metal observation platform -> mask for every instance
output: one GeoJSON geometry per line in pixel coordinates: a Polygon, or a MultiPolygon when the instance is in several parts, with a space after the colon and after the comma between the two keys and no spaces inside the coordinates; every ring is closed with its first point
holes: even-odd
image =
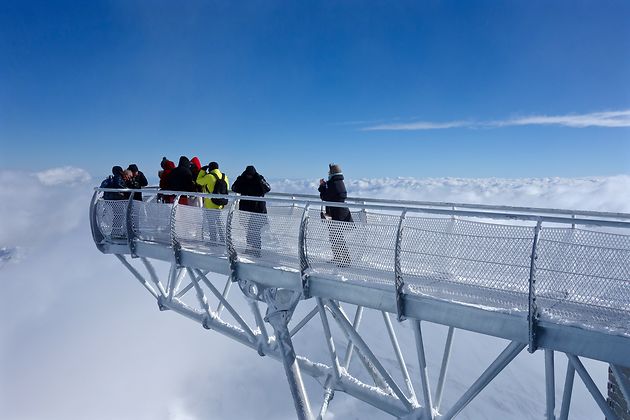
{"type": "MultiPolygon", "coordinates": [[[[607,419],[619,419],[597,387],[580,359],[587,358],[608,362],[626,401],[630,401],[630,384],[621,371],[630,366],[630,214],[446,203],[353,198],[344,203],[322,203],[316,196],[281,194],[246,199],[267,201],[268,214],[257,214],[237,210],[241,196],[229,194],[229,203],[222,211],[178,203],[181,193],[142,189],[142,200],[104,200],[103,193],[122,191],[96,188],[89,210],[93,239],[100,252],[115,255],[156,300],[160,310],[171,310],[283,363],[298,419],[324,418],[334,394],[341,391],[395,417],[410,419],[453,419],[523,350],[545,352],[546,419],[568,418],[574,380],[576,371],[607,419]],[[507,346],[451,407],[441,405],[444,387],[448,384],[448,366],[456,328],[507,340],[507,346]],[[363,313],[370,309],[382,317],[396,362],[385,363],[377,356],[360,331],[363,313]],[[429,384],[422,325],[427,322],[445,325],[447,331],[437,384],[429,384]],[[325,342],[325,360],[310,360],[292,345],[296,334],[307,334],[316,326],[325,342]],[[391,315],[413,330],[418,374],[410,375],[391,315]],[[562,397],[556,410],[554,354],[566,354],[567,366],[562,397]],[[350,208],[354,223],[334,221],[322,217],[321,205],[350,208]],[[323,387],[323,396],[307,395],[302,377],[311,376],[323,387]],[[234,282],[247,300],[246,311],[238,310],[229,292],[234,282]],[[228,276],[224,284],[214,284],[207,275],[210,271],[228,276]],[[170,269],[160,275],[151,260],[170,262],[170,269]],[[160,194],[174,194],[174,203],[161,203],[160,194]],[[264,316],[259,305],[267,305],[264,316]]],[[[209,197],[213,195],[189,193],[186,197],[209,197]]]]}

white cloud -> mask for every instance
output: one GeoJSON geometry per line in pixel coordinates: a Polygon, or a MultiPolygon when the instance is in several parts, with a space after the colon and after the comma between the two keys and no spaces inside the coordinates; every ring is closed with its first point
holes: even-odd
{"type": "MultiPolygon", "coordinates": [[[[24,251],[19,261],[10,260],[0,268],[0,283],[6,298],[0,308],[0,417],[15,420],[38,418],[71,420],[88,419],[148,420],[237,419],[259,418],[290,419],[295,416],[282,365],[173,313],[160,311],[139,283],[112,257],[100,254],[91,243],[87,213],[92,186],[60,184],[53,187],[40,182],[26,183],[19,181],[34,174],[0,171],[0,197],[8,197],[0,208],[0,220],[7,221],[0,230],[0,247],[7,256],[17,246],[24,251]]],[[[353,195],[410,199],[566,207],[630,212],[630,205],[625,198],[630,187],[630,176],[574,179],[553,178],[512,180],[498,179],[417,179],[409,178],[348,180],[348,190],[353,195]]],[[[540,353],[520,355],[458,418],[541,418],[544,408],[544,363],[540,353]]],[[[455,336],[451,368],[444,397],[444,407],[453,403],[500,351],[506,343],[458,330],[455,336]]],[[[375,332],[364,334],[377,354],[384,356],[384,363],[396,364],[378,313],[365,312],[363,324],[375,332]]],[[[329,410],[337,418],[380,418],[373,409],[338,392],[329,410]]],[[[430,356],[430,379],[435,383],[446,329],[429,323],[424,327],[426,351],[430,356]]],[[[602,415],[578,379],[570,413],[575,418],[589,419],[602,415]]],[[[407,324],[395,324],[414,380],[419,377],[412,352],[413,336],[407,324]]],[[[306,351],[327,361],[322,337],[296,335],[297,351],[306,351]]],[[[274,191],[315,192],[315,180],[285,180],[272,183],[274,191]]],[[[307,377],[306,384],[315,410],[321,400],[321,388],[307,377]]],[[[594,379],[603,387],[606,379],[605,365],[592,363],[594,379]]],[[[239,310],[248,307],[243,298],[235,303],[239,310]]],[[[166,264],[155,264],[160,274],[167,272],[166,264]]]]}
{"type": "Polygon", "coordinates": [[[535,115],[511,118],[503,120],[485,121],[473,121],[430,122],[425,121],[402,123],[394,123],[373,125],[360,129],[363,131],[409,131],[443,129],[456,128],[494,128],[514,126],[545,125],[552,125],[576,128],[597,127],[615,128],[624,127],[630,127],[630,110],[621,110],[619,111],[610,111],[581,114],[553,115],[535,115]]]}
{"type": "Polygon", "coordinates": [[[84,184],[91,181],[91,177],[87,171],[83,169],[69,166],[49,169],[44,171],[38,172],[35,175],[42,184],[47,186],[84,184]]]}

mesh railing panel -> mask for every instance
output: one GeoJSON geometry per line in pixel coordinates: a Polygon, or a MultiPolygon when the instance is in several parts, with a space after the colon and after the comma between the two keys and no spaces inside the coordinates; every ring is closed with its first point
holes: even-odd
{"type": "Polygon", "coordinates": [[[263,261],[273,266],[284,266],[299,269],[298,249],[299,231],[303,212],[303,208],[291,206],[284,207],[278,206],[268,206],[268,214],[253,213],[245,211],[235,210],[233,216],[231,228],[232,243],[238,255],[259,262],[263,261]]]}
{"type": "Polygon", "coordinates": [[[100,231],[107,240],[118,240],[127,239],[126,214],[128,200],[109,200],[99,199],[96,204],[95,208],[97,224],[100,231]]]}
{"type": "Polygon", "coordinates": [[[531,252],[533,243],[534,227],[495,224],[447,218],[408,217],[405,221],[401,247],[401,266],[404,280],[410,292],[473,304],[484,304],[507,310],[526,310],[528,305],[528,290],[531,252]]]}
{"type": "Polygon", "coordinates": [[[536,288],[539,309],[543,318],[557,320],[594,327],[619,331],[630,334],[630,235],[624,235],[569,228],[547,228],[543,227],[540,236],[536,276],[536,288]]]}
{"type": "MultiPolygon", "coordinates": [[[[534,222],[511,222],[491,223],[449,217],[420,217],[411,213],[406,216],[400,249],[401,267],[406,292],[509,311],[527,311],[531,256],[534,234],[534,222]]],[[[547,226],[543,223],[538,248],[536,266],[536,299],[542,319],[630,335],[630,235],[615,233],[611,229],[581,229],[547,226]]],[[[354,223],[320,219],[320,208],[311,208],[309,215],[306,243],[309,264],[314,272],[367,283],[393,286],[396,239],[400,215],[387,212],[352,210],[354,223]]],[[[300,228],[304,208],[300,206],[274,205],[269,202],[267,215],[234,210],[231,231],[234,248],[239,256],[269,265],[299,268],[298,247],[300,228]]],[[[228,210],[207,209],[194,206],[178,205],[175,214],[175,234],[182,247],[214,255],[226,256],[226,221],[228,210]]],[[[130,216],[135,239],[171,245],[170,223],[172,205],[151,201],[133,201],[130,216]]],[[[126,209],[128,201],[98,199],[94,208],[96,225],[106,240],[119,242],[127,240],[126,209]]]]}
{"type": "Polygon", "coordinates": [[[226,255],[226,221],[228,210],[211,209],[194,206],[184,205],[177,205],[175,213],[175,237],[183,248],[191,249],[200,251],[214,255],[226,255]]]}
{"type": "Polygon", "coordinates": [[[369,213],[368,218],[369,224],[360,219],[366,219],[359,214],[353,213],[353,223],[321,219],[319,210],[309,210],[309,216],[307,242],[307,253],[310,267],[319,273],[331,275],[342,274],[353,280],[361,280],[369,282],[392,284],[394,279],[394,261],[395,245],[399,216],[392,215],[369,213]]]}
{"type": "Polygon", "coordinates": [[[171,204],[167,204],[155,202],[151,202],[133,201],[132,213],[132,226],[135,237],[140,240],[159,243],[169,245],[171,244],[170,221],[172,206],[171,204]]]}

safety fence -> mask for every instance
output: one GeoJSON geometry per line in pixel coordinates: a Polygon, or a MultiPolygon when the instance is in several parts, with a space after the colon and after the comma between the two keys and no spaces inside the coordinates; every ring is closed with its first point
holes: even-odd
{"type": "Polygon", "coordinates": [[[498,311],[527,314],[531,324],[541,319],[630,336],[630,216],[590,212],[587,218],[574,218],[560,211],[547,214],[507,211],[505,206],[494,212],[489,206],[469,207],[464,210],[425,205],[411,206],[386,206],[380,202],[322,203],[308,197],[246,198],[267,201],[266,215],[238,210],[239,196],[229,196],[230,203],[222,210],[182,204],[159,202],[157,192],[143,192],[143,200],[104,200],[103,189],[97,189],[91,206],[91,217],[96,241],[115,243],[141,241],[190,250],[213,256],[231,257],[273,267],[286,267],[303,273],[363,284],[367,287],[389,288],[401,299],[406,293],[498,311]],[[324,215],[322,205],[348,207],[354,222],[332,221],[324,215]]]}

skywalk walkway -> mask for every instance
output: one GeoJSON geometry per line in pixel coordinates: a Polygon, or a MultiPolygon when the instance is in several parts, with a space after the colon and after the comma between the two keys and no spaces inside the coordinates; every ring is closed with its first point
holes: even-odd
{"type": "MultiPolygon", "coordinates": [[[[578,373],[586,383],[590,380],[578,357],[586,357],[610,363],[614,367],[630,366],[630,215],[614,213],[354,198],[344,203],[324,203],[309,195],[271,194],[263,200],[267,202],[268,215],[238,211],[239,196],[231,195],[224,211],[158,202],[157,190],[143,189],[143,200],[103,200],[103,189],[96,190],[89,210],[94,242],[104,254],[115,254],[158,301],[161,309],[171,309],[259,350],[283,360],[299,418],[309,418],[312,412],[301,382],[300,369],[321,381],[326,391],[320,415],[324,415],[334,389],[343,391],[395,416],[415,418],[452,418],[524,348],[546,350],[546,376],[553,375],[553,352],[563,352],[569,357],[568,372],[578,373]],[[404,364],[400,364],[407,391],[403,391],[379,366],[357,333],[358,327],[343,311],[342,303],[395,315],[401,321],[408,319],[413,322],[421,371],[424,358],[420,320],[449,326],[449,336],[455,328],[510,340],[511,344],[457,403],[442,415],[428,389],[427,377],[422,376],[423,397],[417,399],[404,364]],[[347,363],[355,350],[375,382],[366,388],[349,377],[331,346],[332,365],[323,367],[294,354],[289,335],[282,336],[298,303],[314,298],[318,305],[294,328],[301,329],[318,312],[327,331],[327,310],[338,323],[348,339],[347,363]],[[222,308],[234,311],[226,299],[231,283],[237,283],[245,295],[257,304],[253,311],[258,332],[249,327],[234,312],[235,327],[219,321],[222,308]],[[349,207],[355,223],[333,221],[321,218],[322,205],[349,207]],[[162,284],[149,260],[154,259],[172,263],[167,280],[162,284]],[[222,293],[205,277],[209,271],[230,276],[222,293]],[[276,337],[268,337],[257,302],[268,304],[266,320],[274,327],[276,337]],[[147,281],[125,256],[141,258],[149,273],[147,281]],[[182,300],[191,289],[197,296],[198,309],[182,300]],[[216,311],[208,306],[206,294],[216,296],[219,306],[216,311]],[[337,259],[332,249],[346,253],[349,258],[337,259]],[[286,314],[283,325],[274,318],[276,313],[286,314]],[[190,283],[183,285],[184,275],[190,276],[190,283]]],[[[567,418],[573,377],[567,376],[561,418],[567,418]]],[[[605,409],[601,394],[587,384],[595,400],[610,419],[615,415],[605,409]]],[[[554,415],[555,403],[547,382],[547,416],[554,415]]],[[[446,366],[434,397],[441,396],[446,366]]]]}

